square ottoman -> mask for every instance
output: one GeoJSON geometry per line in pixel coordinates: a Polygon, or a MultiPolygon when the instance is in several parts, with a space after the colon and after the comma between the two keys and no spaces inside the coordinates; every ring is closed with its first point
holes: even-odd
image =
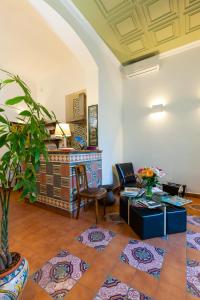
{"type": "Polygon", "coordinates": [[[120,197],[120,202],[119,204],[120,216],[123,220],[124,219],[125,222],[128,223],[128,198],[124,196],[125,197],[120,197]]]}
{"type": "Polygon", "coordinates": [[[130,225],[131,227],[137,235],[139,235],[142,240],[155,237],[159,237],[164,235],[164,214],[162,210],[158,209],[151,209],[132,206],[130,208],[130,225]]]}
{"type": "Polygon", "coordinates": [[[186,209],[183,207],[178,207],[170,205],[167,205],[166,208],[166,219],[167,223],[166,226],[166,230],[167,234],[178,233],[187,231],[186,230],[187,220],[187,216],[186,209]]]}

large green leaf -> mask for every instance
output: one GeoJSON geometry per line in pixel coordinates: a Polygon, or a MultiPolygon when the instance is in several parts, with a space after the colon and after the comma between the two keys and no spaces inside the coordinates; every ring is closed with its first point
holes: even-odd
{"type": "Polygon", "coordinates": [[[37,163],[39,161],[40,157],[40,148],[36,148],[35,151],[35,163],[37,163]]]}
{"type": "Polygon", "coordinates": [[[13,189],[13,191],[16,191],[22,188],[24,183],[23,184],[23,180],[19,180],[21,181],[18,181],[15,185],[13,189]]]}
{"type": "Polygon", "coordinates": [[[46,115],[49,119],[52,119],[52,116],[44,106],[40,105],[41,108],[46,115]]]}
{"type": "Polygon", "coordinates": [[[30,189],[31,188],[27,187],[25,188],[24,188],[22,193],[20,197],[20,200],[22,200],[30,193],[30,189]]]}
{"type": "Polygon", "coordinates": [[[0,117],[0,123],[8,124],[8,122],[1,114],[0,117]]]}
{"type": "Polygon", "coordinates": [[[26,96],[19,96],[6,100],[5,104],[6,103],[8,105],[14,105],[19,103],[23,101],[24,101],[25,97],[26,96]]]}
{"type": "Polygon", "coordinates": [[[1,81],[5,84],[13,83],[15,80],[13,79],[8,79],[1,81]]]}
{"type": "Polygon", "coordinates": [[[8,151],[4,153],[1,159],[2,163],[6,163],[10,162],[11,155],[11,151],[8,151]]]}
{"type": "Polygon", "coordinates": [[[31,112],[27,110],[25,110],[21,112],[18,114],[22,116],[31,117],[32,116],[31,112]]]}
{"type": "Polygon", "coordinates": [[[6,141],[8,133],[7,135],[7,133],[1,136],[0,137],[0,148],[5,145],[6,145],[6,141]]]}

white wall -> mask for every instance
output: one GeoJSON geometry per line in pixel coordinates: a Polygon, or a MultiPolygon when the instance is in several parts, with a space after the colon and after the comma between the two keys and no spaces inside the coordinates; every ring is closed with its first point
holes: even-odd
{"type": "Polygon", "coordinates": [[[86,88],[86,80],[84,71],[78,61],[72,57],[65,65],[60,68],[60,71],[52,72],[46,77],[41,80],[37,81],[37,97],[38,101],[42,103],[50,110],[54,111],[57,117],[60,122],[66,122],[65,101],[65,96],[69,94],[86,88]]]}
{"type": "Polygon", "coordinates": [[[165,179],[174,182],[187,184],[188,191],[195,193],[200,193],[200,103],[200,48],[196,48],[161,60],[161,64],[160,71],[136,79],[128,80],[124,80],[123,89],[123,119],[124,141],[124,161],[132,161],[136,168],[152,165],[159,166],[165,170],[167,174],[165,179]],[[157,103],[162,103],[166,104],[166,110],[161,116],[157,115],[152,115],[150,109],[151,105],[157,103]]]}

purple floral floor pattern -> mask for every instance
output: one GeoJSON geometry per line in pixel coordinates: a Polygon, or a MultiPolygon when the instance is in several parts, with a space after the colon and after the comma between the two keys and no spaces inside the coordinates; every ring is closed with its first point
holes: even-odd
{"type": "Polygon", "coordinates": [[[121,261],[130,265],[155,277],[159,279],[162,266],[164,258],[165,250],[160,248],[155,247],[149,244],[136,240],[130,240],[129,242],[122,252],[120,257],[121,261]]]}
{"type": "Polygon", "coordinates": [[[200,297],[200,279],[199,281],[200,275],[200,263],[196,261],[187,259],[187,291],[193,295],[193,296],[200,297]]]}
{"type": "Polygon", "coordinates": [[[90,247],[92,247],[99,251],[103,250],[110,242],[115,235],[116,235],[114,232],[98,227],[96,225],[91,227],[82,233],[77,239],[77,240],[86,245],[90,247]]]}
{"type": "Polygon", "coordinates": [[[100,289],[94,300],[151,300],[153,299],[147,296],[146,296],[133,288],[130,287],[124,283],[121,282],[117,279],[110,276],[109,276],[104,283],[100,289]]]}
{"type": "Polygon", "coordinates": [[[187,231],[187,247],[192,248],[198,250],[200,250],[200,233],[198,232],[191,231],[187,231]]]}
{"type": "Polygon", "coordinates": [[[195,216],[197,217],[193,216],[187,216],[187,223],[194,225],[200,226],[200,217],[195,216]]]}
{"type": "Polygon", "coordinates": [[[34,273],[31,277],[35,283],[39,284],[41,288],[42,288],[55,300],[62,300],[73,287],[82,276],[85,271],[89,268],[88,264],[79,258],[70,254],[67,250],[62,250],[54,257],[45,263],[39,270],[34,273]]]}

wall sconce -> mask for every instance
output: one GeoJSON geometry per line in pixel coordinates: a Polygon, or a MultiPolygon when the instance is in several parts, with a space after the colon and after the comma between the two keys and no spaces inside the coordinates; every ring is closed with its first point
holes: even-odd
{"type": "Polygon", "coordinates": [[[152,113],[159,113],[164,111],[164,105],[162,104],[155,104],[157,105],[152,105],[151,109],[152,107],[152,113]]]}

